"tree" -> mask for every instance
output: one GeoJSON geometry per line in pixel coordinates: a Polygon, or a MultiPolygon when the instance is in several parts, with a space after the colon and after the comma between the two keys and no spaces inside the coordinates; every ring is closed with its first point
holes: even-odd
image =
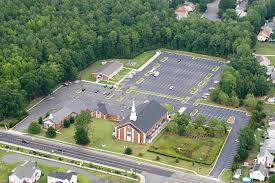
{"type": "Polygon", "coordinates": [[[89,126],[92,121],[92,119],[90,113],[86,111],[81,111],[81,112],[76,118],[76,127],[82,127],[86,129],[87,129],[87,131],[89,130],[89,126]]]}
{"type": "Polygon", "coordinates": [[[83,127],[77,127],[75,133],[74,137],[77,144],[82,145],[87,145],[90,141],[88,134],[88,131],[83,127]]]}
{"type": "Polygon", "coordinates": [[[227,9],[234,9],[236,4],[235,0],[221,0],[219,4],[219,8],[224,11],[227,9]]]}
{"type": "Polygon", "coordinates": [[[206,121],[205,117],[202,115],[198,115],[197,118],[192,122],[194,123],[196,127],[200,127],[204,125],[206,121]]]}
{"type": "Polygon", "coordinates": [[[179,128],[178,124],[174,121],[171,121],[167,126],[165,129],[167,133],[174,134],[172,135],[178,134],[179,128]]]}
{"type": "Polygon", "coordinates": [[[75,122],[75,118],[71,116],[70,115],[70,120],[69,118],[70,124],[73,124],[75,122]]]}
{"type": "Polygon", "coordinates": [[[40,116],[38,120],[38,123],[41,124],[43,123],[43,120],[41,116],[40,116]]]}
{"type": "Polygon", "coordinates": [[[124,154],[129,155],[133,154],[132,153],[132,149],[130,147],[126,147],[124,151],[124,154]]]}
{"type": "Polygon", "coordinates": [[[236,96],[232,96],[234,97],[230,97],[232,98],[230,99],[233,106],[235,107],[239,107],[240,103],[239,98],[236,96]]]}
{"type": "Polygon", "coordinates": [[[253,94],[248,94],[245,99],[244,102],[245,106],[250,110],[256,109],[255,108],[257,105],[257,101],[253,94]]]}
{"type": "Polygon", "coordinates": [[[238,17],[236,13],[235,9],[228,9],[224,12],[223,16],[223,20],[228,20],[226,21],[231,20],[237,20],[238,17]]]}
{"type": "Polygon", "coordinates": [[[70,121],[66,119],[64,119],[63,124],[64,124],[64,128],[69,128],[70,126],[70,121]]]}
{"type": "Polygon", "coordinates": [[[28,130],[28,132],[32,134],[39,134],[41,132],[41,128],[39,124],[37,122],[33,122],[29,125],[28,130]]]}
{"type": "Polygon", "coordinates": [[[56,136],[56,132],[55,129],[54,129],[51,127],[49,127],[46,132],[46,137],[50,138],[54,138],[56,136]]]}
{"type": "Polygon", "coordinates": [[[228,104],[230,99],[228,95],[224,92],[221,91],[219,94],[219,100],[221,104],[227,105],[228,104]]]}
{"type": "Polygon", "coordinates": [[[269,183],[275,183],[275,175],[274,174],[270,176],[269,179],[269,183]]]}

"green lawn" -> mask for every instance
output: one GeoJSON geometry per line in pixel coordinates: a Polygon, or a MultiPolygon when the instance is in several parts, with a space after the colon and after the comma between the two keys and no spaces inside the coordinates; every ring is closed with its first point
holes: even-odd
{"type": "Polygon", "coordinates": [[[265,43],[257,42],[255,47],[254,49],[256,50],[256,54],[271,55],[275,55],[275,44],[267,43],[263,42],[265,43]]]}
{"type": "Polygon", "coordinates": [[[268,58],[270,61],[271,65],[275,66],[275,56],[270,57],[272,56],[268,57],[268,58]]]}
{"type": "Polygon", "coordinates": [[[132,69],[128,68],[127,68],[124,67],[118,74],[113,77],[111,81],[116,82],[120,81],[123,77],[129,73],[132,69]]]}
{"type": "Polygon", "coordinates": [[[90,65],[86,68],[80,72],[80,75],[83,80],[94,81],[96,81],[96,78],[92,77],[91,74],[91,73],[95,71],[102,66],[101,61],[98,61],[90,65]]]}
{"type": "Polygon", "coordinates": [[[173,53],[180,54],[190,56],[197,58],[204,58],[212,60],[211,59],[213,60],[226,61],[224,58],[217,57],[208,55],[201,54],[190,52],[178,50],[162,49],[160,50],[173,53]]]}
{"type": "Polygon", "coordinates": [[[167,135],[164,135],[157,139],[149,149],[150,151],[164,155],[173,157],[186,160],[199,162],[204,163],[209,165],[213,163],[215,160],[223,144],[224,140],[224,138],[208,138],[197,140],[199,139],[191,139],[191,138],[167,135]]]}
{"type": "MultiPolygon", "coordinates": [[[[121,141],[113,139],[112,134],[112,129],[118,124],[116,123],[105,120],[97,119],[93,119],[90,132],[90,136],[91,142],[89,145],[91,147],[107,150],[120,153],[123,153],[126,146],[132,148],[134,156],[140,156],[140,152],[143,158],[155,161],[156,159],[156,153],[149,152],[147,151],[150,147],[153,142],[150,144],[143,145],[135,144],[128,142],[121,141]]],[[[201,174],[206,175],[210,172],[211,166],[197,163],[194,163],[189,161],[181,160],[177,164],[174,159],[176,158],[159,155],[161,159],[160,158],[159,162],[176,166],[196,171],[201,174]]],[[[74,137],[74,125],[72,125],[68,128],[61,129],[57,135],[56,139],[59,140],[71,143],[75,143],[74,137]]],[[[158,141],[159,138],[163,138],[161,133],[154,141],[158,141]]],[[[38,135],[45,136],[45,131],[38,135]]],[[[175,139],[171,139],[172,141],[175,139]]]]}
{"type": "Polygon", "coordinates": [[[230,183],[231,182],[232,174],[233,174],[231,170],[232,169],[224,169],[222,173],[220,174],[219,179],[220,179],[224,182],[226,183],[230,183]]]}
{"type": "Polygon", "coordinates": [[[161,103],[162,106],[168,110],[168,112],[172,113],[173,111],[174,113],[174,106],[170,104],[166,103],[161,103]]]}
{"type": "MultiPolygon", "coordinates": [[[[92,123],[90,129],[89,133],[91,142],[90,142],[89,146],[102,149],[116,152],[121,153],[123,153],[126,146],[131,148],[133,149],[133,153],[137,155],[145,146],[146,145],[140,145],[128,142],[121,141],[113,139],[112,133],[113,129],[113,128],[118,124],[107,120],[96,119],[94,118],[92,123]]],[[[72,143],[76,143],[73,137],[74,135],[74,125],[73,125],[69,127],[71,128],[65,128],[60,130],[60,134],[57,135],[56,139],[72,143]]]]}
{"type": "Polygon", "coordinates": [[[151,50],[144,52],[141,54],[137,56],[132,59],[125,59],[121,61],[123,62],[125,66],[130,67],[136,69],[137,69],[143,65],[145,63],[152,57],[154,56],[157,50],[151,50]]]}

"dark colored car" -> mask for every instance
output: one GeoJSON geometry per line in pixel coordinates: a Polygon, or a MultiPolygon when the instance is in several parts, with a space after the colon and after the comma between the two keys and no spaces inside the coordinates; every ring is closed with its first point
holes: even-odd
{"type": "Polygon", "coordinates": [[[98,93],[99,91],[100,90],[96,90],[95,93],[98,93]]]}
{"type": "Polygon", "coordinates": [[[22,142],[22,143],[27,144],[29,143],[27,141],[23,139],[22,142]]]}

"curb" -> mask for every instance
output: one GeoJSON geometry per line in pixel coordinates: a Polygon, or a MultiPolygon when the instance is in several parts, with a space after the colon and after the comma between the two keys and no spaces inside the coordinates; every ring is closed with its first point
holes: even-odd
{"type": "MultiPolygon", "coordinates": [[[[228,139],[228,138],[232,131],[232,128],[230,128],[230,130],[226,138],[220,151],[217,157],[212,169],[211,170],[208,174],[209,177],[210,174],[214,169],[217,163],[223,149],[228,139]]],[[[221,174],[220,172],[219,176],[221,174]]]]}
{"type": "Polygon", "coordinates": [[[219,106],[211,104],[206,104],[201,102],[197,102],[198,104],[203,105],[210,106],[214,107],[219,108],[230,110],[241,112],[246,113],[247,116],[247,111],[242,110],[238,109],[229,108],[221,106],[219,106]]]}
{"type": "MultiPolygon", "coordinates": [[[[188,172],[197,175],[204,176],[199,174],[196,171],[187,169],[185,168],[175,166],[150,160],[134,156],[130,155],[127,155],[120,153],[110,151],[96,148],[89,147],[85,147],[70,143],[58,140],[53,139],[49,139],[45,137],[41,136],[24,134],[27,136],[32,138],[36,138],[41,140],[55,142],[62,143],[67,145],[71,145],[71,146],[83,148],[87,150],[92,150],[98,153],[105,153],[105,155],[107,155],[116,157],[125,158],[132,161],[139,160],[145,163],[154,163],[149,165],[165,169],[173,168],[172,170],[180,171],[180,170],[188,172]],[[161,165],[163,166],[158,166],[161,165]]],[[[11,130],[9,133],[13,133],[11,130]]],[[[23,132],[22,135],[24,135],[23,132]]]]}
{"type": "MultiPolygon", "coordinates": [[[[65,162],[49,158],[43,157],[37,155],[29,154],[15,150],[7,149],[0,147],[1,150],[15,152],[13,153],[23,154],[23,155],[35,157],[40,159],[44,159],[46,160],[68,165],[73,166],[80,168],[87,169],[111,175],[125,178],[136,181],[137,179],[117,174],[112,173],[102,170],[98,170],[98,169],[86,167],[71,163],[67,162],[65,162]]],[[[42,153],[55,156],[72,160],[89,163],[93,163],[95,165],[96,165],[112,169],[121,171],[125,171],[125,170],[109,166],[104,165],[97,163],[89,162],[91,161],[86,161],[76,158],[69,157],[64,155],[54,154],[56,153],[51,153],[44,151],[31,148],[22,146],[20,145],[16,145],[18,147],[23,148],[21,149],[26,149],[42,153]]],[[[146,182],[145,181],[145,179],[143,175],[137,173],[136,175],[138,175],[141,179],[140,183],[144,183],[142,181],[146,182]]],[[[16,146],[14,144],[1,141],[0,142],[7,145],[16,146]]]]}

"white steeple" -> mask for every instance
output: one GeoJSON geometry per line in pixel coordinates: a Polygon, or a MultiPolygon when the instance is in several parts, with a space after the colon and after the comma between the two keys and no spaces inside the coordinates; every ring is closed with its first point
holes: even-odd
{"type": "Polygon", "coordinates": [[[137,117],[135,107],[134,98],[133,100],[133,104],[132,105],[130,117],[130,121],[136,121],[137,119],[137,117]]]}

